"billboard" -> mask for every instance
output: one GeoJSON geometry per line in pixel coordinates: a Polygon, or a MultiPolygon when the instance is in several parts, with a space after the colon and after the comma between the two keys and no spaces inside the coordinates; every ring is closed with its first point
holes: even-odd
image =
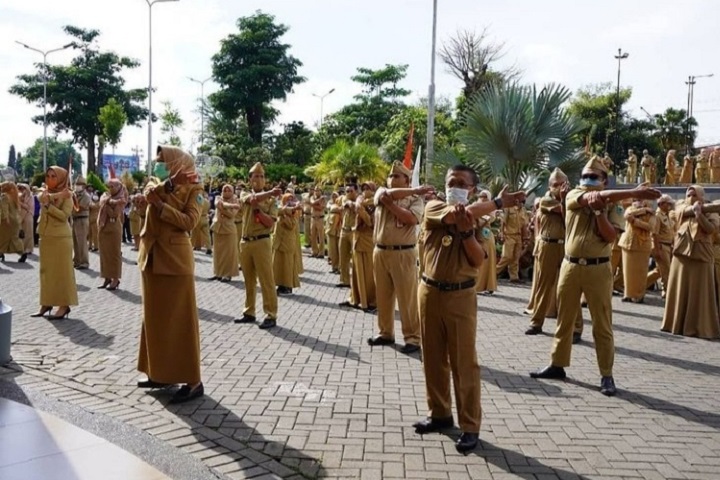
{"type": "Polygon", "coordinates": [[[110,178],[110,173],[109,166],[112,165],[118,178],[127,170],[131,173],[138,171],[140,162],[138,155],[125,155],[103,154],[102,158],[103,178],[107,179],[110,178]]]}

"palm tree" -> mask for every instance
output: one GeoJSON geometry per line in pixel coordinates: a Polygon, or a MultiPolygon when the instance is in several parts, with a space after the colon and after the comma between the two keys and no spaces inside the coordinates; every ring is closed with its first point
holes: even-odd
{"type": "Polygon", "coordinates": [[[382,160],[377,148],[371,145],[359,142],[352,145],[344,140],[339,140],[323,152],[319,162],[305,170],[305,174],[311,177],[317,182],[338,185],[350,177],[355,177],[359,179],[377,182],[384,182],[390,166],[382,160]]]}
{"type": "Polygon", "coordinates": [[[542,187],[551,169],[559,167],[571,178],[578,176],[587,157],[581,148],[580,133],[584,126],[580,120],[570,114],[563,106],[572,95],[567,88],[553,84],[543,87],[539,92],[535,86],[522,86],[516,83],[502,86],[491,86],[472,99],[463,116],[464,125],[459,134],[460,146],[455,152],[438,155],[447,162],[460,160],[476,169],[480,175],[482,183],[498,191],[501,185],[507,184],[513,189],[524,189],[532,193],[542,187]]]}

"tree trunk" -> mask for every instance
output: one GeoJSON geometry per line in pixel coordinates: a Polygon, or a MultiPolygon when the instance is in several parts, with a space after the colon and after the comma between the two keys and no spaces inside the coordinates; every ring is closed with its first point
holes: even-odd
{"type": "Polygon", "coordinates": [[[91,172],[96,173],[96,167],[95,144],[95,137],[93,133],[92,135],[88,136],[86,143],[87,143],[87,169],[86,176],[91,172]]]}
{"type": "Polygon", "coordinates": [[[104,170],[103,167],[104,167],[103,160],[103,154],[105,146],[105,142],[104,142],[101,137],[98,141],[98,163],[97,172],[100,176],[102,178],[105,180],[102,175],[104,170]]]}
{"type": "Polygon", "coordinates": [[[262,119],[262,105],[247,107],[245,111],[249,134],[251,140],[255,145],[260,146],[262,142],[262,134],[263,130],[262,119]]]}

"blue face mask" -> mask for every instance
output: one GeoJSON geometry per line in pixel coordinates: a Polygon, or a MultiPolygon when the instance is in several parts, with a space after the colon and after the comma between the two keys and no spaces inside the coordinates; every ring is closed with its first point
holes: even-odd
{"type": "Polygon", "coordinates": [[[159,178],[161,180],[165,180],[169,175],[166,165],[164,162],[157,162],[154,167],[153,173],[155,177],[159,178]]]}
{"type": "Polygon", "coordinates": [[[598,187],[602,185],[602,184],[601,180],[597,179],[581,179],[580,182],[580,186],[585,187],[598,187]]]}

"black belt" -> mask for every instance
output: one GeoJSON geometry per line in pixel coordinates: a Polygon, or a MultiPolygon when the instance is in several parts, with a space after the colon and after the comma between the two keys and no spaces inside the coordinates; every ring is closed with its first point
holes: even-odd
{"type": "Polygon", "coordinates": [[[321,219],[325,217],[321,215],[319,216],[312,216],[312,218],[321,219]]]}
{"type": "Polygon", "coordinates": [[[544,242],[557,244],[561,244],[561,245],[565,243],[564,239],[554,239],[547,237],[541,237],[541,238],[544,242]]]}
{"type": "Polygon", "coordinates": [[[606,263],[610,261],[610,257],[586,258],[571,257],[566,255],[565,258],[568,262],[575,264],[582,265],[597,265],[606,263]]]}
{"type": "Polygon", "coordinates": [[[271,234],[265,234],[261,235],[248,237],[242,237],[242,241],[245,242],[250,242],[263,239],[270,238],[271,234]]]}
{"type": "Polygon", "coordinates": [[[477,280],[470,280],[460,283],[453,283],[439,282],[431,279],[424,275],[422,275],[422,279],[424,283],[437,289],[441,291],[455,291],[464,290],[470,288],[474,288],[477,280]]]}
{"type": "Polygon", "coordinates": [[[384,245],[376,244],[376,247],[382,250],[404,250],[411,249],[415,248],[415,245],[384,245]]]}
{"type": "Polygon", "coordinates": [[[73,220],[74,219],[89,218],[89,215],[83,215],[85,216],[79,215],[75,216],[73,216],[73,220]]]}

